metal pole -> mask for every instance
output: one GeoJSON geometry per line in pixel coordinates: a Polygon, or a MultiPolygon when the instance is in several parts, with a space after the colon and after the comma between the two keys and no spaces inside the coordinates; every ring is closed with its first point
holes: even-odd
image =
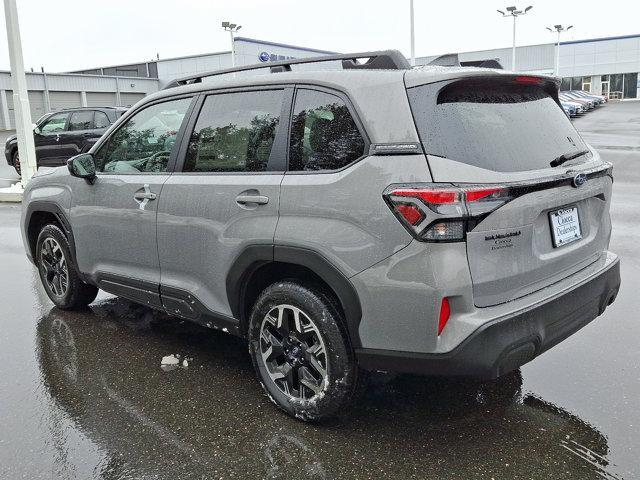
{"type": "Polygon", "coordinates": [[[13,94],[19,155],[21,167],[21,181],[23,188],[37,170],[33,131],[23,59],[17,9],[16,0],[4,0],[5,15],[13,90],[13,94]]]}
{"type": "Polygon", "coordinates": [[[229,32],[230,32],[231,44],[231,55],[232,67],[236,67],[235,54],[234,36],[234,32],[233,29],[230,29],[229,32]]]}
{"type": "Polygon", "coordinates": [[[559,77],[559,63],[560,43],[560,35],[561,31],[559,30],[558,29],[557,37],[556,54],[555,71],[555,75],[559,77]]]}
{"type": "Polygon", "coordinates": [[[511,70],[514,71],[516,70],[516,15],[513,15],[513,30],[512,51],[512,66],[511,70]]]}
{"type": "Polygon", "coordinates": [[[410,0],[410,42],[411,66],[415,66],[415,39],[414,16],[414,0],[410,0]]]}

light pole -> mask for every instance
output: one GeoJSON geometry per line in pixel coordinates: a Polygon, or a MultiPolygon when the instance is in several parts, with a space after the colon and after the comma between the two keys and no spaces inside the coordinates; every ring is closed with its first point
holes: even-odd
{"type": "Polygon", "coordinates": [[[37,170],[33,131],[23,59],[16,0],[4,0],[4,5],[7,35],[13,88],[13,100],[15,111],[16,129],[21,170],[21,180],[23,188],[37,170]]]}
{"type": "Polygon", "coordinates": [[[232,67],[236,67],[235,55],[234,33],[240,30],[242,26],[227,21],[223,21],[222,26],[224,30],[230,32],[231,47],[231,51],[232,67]]]}
{"type": "Polygon", "coordinates": [[[411,66],[415,66],[415,39],[414,16],[414,0],[410,0],[410,42],[411,66]]]}
{"type": "Polygon", "coordinates": [[[512,52],[512,65],[511,70],[514,71],[516,70],[516,18],[529,12],[533,7],[531,6],[526,7],[524,10],[519,10],[514,6],[509,6],[511,7],[506,7],[507,13],[500,10],[496,10],[504,17],[513,17],[513,29],[512,52]]]}
{"type": "Polygon", "coordinates": [[[554,74],[559,77],[559,64],[560,42],[560,36],[562,32],[570,30],[574,26],[572,25],[565,27],[561,25],[554,25],[553,28],[547,27],[545,28],[551,32],[557,32],[557,39],[555,57],[555,63],[554,74]]]}

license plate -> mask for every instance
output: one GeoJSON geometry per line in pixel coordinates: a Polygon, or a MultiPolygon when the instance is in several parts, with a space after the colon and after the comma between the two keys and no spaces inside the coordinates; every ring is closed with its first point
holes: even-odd
{"type": "Polygon", "coordinates": [[[562,209],[556,210],[549,213],[553,242],[553,246],[557,248],[582,238],[582,235],[577,207],[568,207],[562,209]]]}

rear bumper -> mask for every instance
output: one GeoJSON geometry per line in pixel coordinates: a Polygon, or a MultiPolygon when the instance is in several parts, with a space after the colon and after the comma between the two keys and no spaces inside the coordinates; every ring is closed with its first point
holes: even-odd
{"type": "Polygon", "coordinates": [[[468,376],[483,378],[494,378],[517,368],[549,349],[568,337],[603,313],[606,307],[612,303],[620,287],[620,263],[617,259],[585,282],[565,293],[525,311],[489,322],[478,329],[451,352],[436,354],[413,353],[371,349],[357,349],[356,354],[360,366],[365,369],[429,375],[468,376]]]}

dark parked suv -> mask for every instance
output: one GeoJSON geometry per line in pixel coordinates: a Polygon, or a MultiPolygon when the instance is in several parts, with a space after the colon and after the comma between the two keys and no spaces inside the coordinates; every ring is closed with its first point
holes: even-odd
{"type": "MultiPolygon", "coordinates": [[[[62,110],[44,115],[39,119],[34,128],[34,139],[38,166],[59,166],[64,165],[67,159],[80,153],[87,152],[102,135],[127,109],[118,107],[82,107],[62,110]]],[[[5,147],[5,155],[8,163],[20,174],[20,162],[17,141],[15,134],[7,139],[5,147]]]]}
{"type": "Polygon", "coordinates": [[[67,168],[40,170],[24,189],[22,231],[26,252],[38,267],[42,283],[52,301],[61,309],[80,308],[95,300],[98,288],[182,318],[246,338],[257,375],[270,398],[292,416],[315,420],[340,412],[353,401],[365,370],[494,377],[518,368],[596,319],[616,297],[620,282],[618,257],[608,250],[611,227],[609,211],[613,180],[611,166],[584,142],[560,107],[557,78],[470,67],[411,67],[398,51],[286,61],[271,66],[271,75],[225,75],[228,71],[178,81],[176,87],[152,94],[133,107],[88,152],[70,159],[67,168]],[[341,61],[342,70],[295,71],[300,62],[341,61]]]}

